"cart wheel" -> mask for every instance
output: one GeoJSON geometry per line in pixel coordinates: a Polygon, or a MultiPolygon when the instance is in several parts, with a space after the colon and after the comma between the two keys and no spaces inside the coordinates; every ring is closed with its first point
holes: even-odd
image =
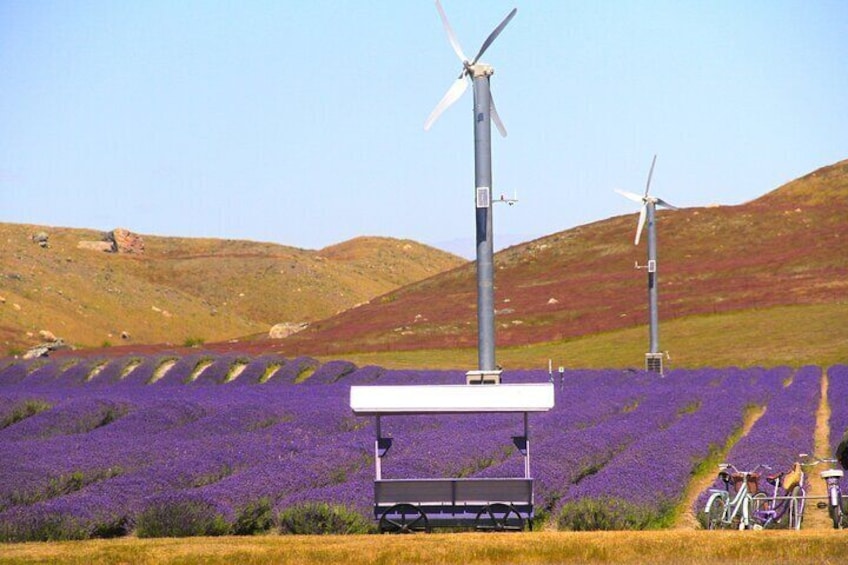
{"type": "Polygon", "coordinates": [[[495,503],[485,506],[477,515],[475,521],[475,528],[480,531],[522,531],[524,528],[524,520],[518,512],[513,506],[502,503],[495,503]]]}
{"type": "Polygon", "coordinates": [[[429,532],[429,525],[427,517],[422,510],[413,505],[404,503],[395,505],[386,510],[382,515],[379,521],[379,526],[380,532],[397,533],[429,532]]]}

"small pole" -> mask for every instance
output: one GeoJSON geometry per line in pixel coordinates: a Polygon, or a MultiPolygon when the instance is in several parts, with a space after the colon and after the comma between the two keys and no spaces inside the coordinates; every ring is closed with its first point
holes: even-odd
{"type": "Polygon", "coordinates": [[[376,428],[375,451],[375,476],[377,481],[381,480],[381,459],[379,447],[379,441],[381,437],[381,422],[380,417],[378,414],[376,417],[376,428]]]}
{"type": "Polygon", "coordinates": [[[525,461],[525,478],[527,479],[531,478],[530,467],[530,447],[529,430],[529,426],[528,413],[524,411],[524,432],[526,448],[525,461]]]}
{"type": "Polygon", "coordinates": [[[560,389],[562,392],[564,381],[564,366],[559,366],[558,370],[559,374],[559,381],[560,389]]]}

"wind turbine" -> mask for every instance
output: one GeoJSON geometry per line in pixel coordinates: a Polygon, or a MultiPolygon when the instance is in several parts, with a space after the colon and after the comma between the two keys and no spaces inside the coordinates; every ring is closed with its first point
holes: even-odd
{"type": "Polygon", "coordinates": [[[450,44],[463,65],[460,74],[426,120],[424,126],[425,131],[429,129],[442,113],[463,95],[470,80],[473,86],[475,169],[476,237],[478,347],[478,365],[481,381],[489,374],[499,374],[495,362],[494,315],[493,236],[491,145],[491,120],[504,138],[507,133],[497,113],[490,91],[490,78],[494,71],[492,67],[479,61],[481,57],[516,14],[517,9],[513,9],[488,36],[473,59],[466,57],[452,29],[440,2],[436,0],[435,4],[440,16],[450,44]]]}
{"type": "MultiPolygon", "coordinates": [[[[657,242],[655,221],[656,217],[656,207],[659,206],[673,210],[679,209],[660,198],[649,195],[651,181],[656,161],[656,155],[654,155],[647,181],[644,196],[619,190],[615,191],[631,200],[641,203],[640,212],[634,244],[638,245],[646,222],[648,227],[647,271],[648,279],[649,318],[650,338],[649,351],[646,355],[646,369],[662,373],[662,354],[659,349],[658,291],[657,269],[657,242]]],[[[636,263],[637,268],[643,268],[636,263]]]]}

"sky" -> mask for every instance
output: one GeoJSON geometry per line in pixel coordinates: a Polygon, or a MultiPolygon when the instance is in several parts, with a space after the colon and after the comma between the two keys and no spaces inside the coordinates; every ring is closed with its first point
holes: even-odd
{"type": "MultiPolygon", "coordinates": [[[[255,240],[314,250],[363,235],[413,239],[473,258],[475,230],[473,115],[471,89],[425,133],[424,121],[461,70],[432,0],[309,1],[71,0],[0,0],[0,222],[110,230],[120,226],[141,234],[255,240]]],[[[517,205],[494,208],[494,242],[497,249],[614,216],[632,213],[635,227],[638,205],[614,193],[614,189],[643,192],[652,157],[658,155],[650,192],[680,207],[745,203],[815,169],[848,158],[848,1],[693,1],[443,0],[442,4],[465,54],[472,55],[513,6],[519,11],[481,59],[495,68],[490,85],[509,136],[501,138],[493,127],[493,195],[519,196],[517,205]]]]}

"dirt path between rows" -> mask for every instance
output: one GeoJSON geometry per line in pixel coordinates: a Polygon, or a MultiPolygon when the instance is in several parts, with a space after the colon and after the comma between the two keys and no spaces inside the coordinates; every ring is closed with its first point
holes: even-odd
{"type": "MultiPolygon", "coordinates": [[[[821,399],[817,414],[814,441],[814,455],[819,458],[827,458],[832,457],[829,438],[830,434],[829,422],[831,411],[828,396],[828,381],[827,372],[823,368],[821,383],[821,399]]],[[[808,500],[805,506],[802,522],[802,529],[831,529],[832,525],[827,510],[817,508],[817,500],[808,500]]],[[[806,468],[808,486],[806,492],[807,496],[826,496],[826,489],[824,481],[820,476],[820,471],[826,468],[821,465],[806,468]]]]}
{"type": "MultiPolygon", "coordinates": [[[[690,481],[683,498],[683,508],[675,522],[673,529],[700,529],[696,513],[693,507],[700,493],[712,485],[717,475],[717,469],[707,469],[701,473],[697,475],[690,481]]],[[[766,407],[760,407],[747,413],[740,433],[726,445],[718,456],[723,459],[730,450],[737,442],[748,434],[755,424],[763,415],[766,411],[766,407]]]]}

